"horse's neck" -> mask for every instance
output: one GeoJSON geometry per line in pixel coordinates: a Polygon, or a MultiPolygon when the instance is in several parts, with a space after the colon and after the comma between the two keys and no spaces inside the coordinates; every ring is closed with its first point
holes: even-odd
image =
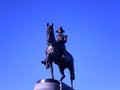
{"type": "Polygon", "coordinates": [[[55,47],[56,46],[56,42],[54,33],[53,31],[53,35],[50,37],[52,37],[50,41],[52,42],[50,44],[55,47]]]}
{"type": "Polygon", "coordinates": [[[52,39],[53,43],[56,43],[54,32],[53,33],[53,37],[52,35],[53,38],[52,39]]]}

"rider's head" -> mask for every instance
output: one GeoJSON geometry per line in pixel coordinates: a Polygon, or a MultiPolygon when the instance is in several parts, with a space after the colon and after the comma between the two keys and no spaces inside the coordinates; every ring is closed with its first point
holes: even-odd
{"type": "Polygon", "coordinates": [[[58,30],[55,31],[59,34],[61,34],[65,32],[62,27],[61,25],[58,29],[58,30]]]}

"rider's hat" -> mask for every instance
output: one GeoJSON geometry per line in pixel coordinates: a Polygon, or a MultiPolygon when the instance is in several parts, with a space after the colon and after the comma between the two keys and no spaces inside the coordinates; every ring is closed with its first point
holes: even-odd
{"type": "Polygon", "coordinates": [[[60,32],[63,33],[65,32],[62,27],[61,25],[58,30],[55,31],[58,33],[60,32]]]}

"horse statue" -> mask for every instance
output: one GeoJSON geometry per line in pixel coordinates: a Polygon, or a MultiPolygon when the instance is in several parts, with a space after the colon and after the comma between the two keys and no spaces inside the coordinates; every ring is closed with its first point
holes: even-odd
{"type": "Polygon", "coordinates": [[[52,64],[53,62],[58,65],[60,73],[61,73],[61,76],[60,81],[62,81],[65,77],[64,71],[67,67],[69,69],[70,73],[71,86],[73,89],[73,80],[75,79],[74,68],[74,61],[72,56],[66,49],[66,55],[65,57],[67,58],[61,58],[60,51],[58,45],[57,41],[56,43],[53,27],[53,24],[51,25],[50,26],[48,22],[47,25],[47,33],[46,31],[47,35],[47,43],[48,45],[46,51],[46,57],[45,59],[46,63],[43,63],[43,60],[42,63],[45,64],[47,69],[50,68],[51,73],[52,77],[52,79],[54,79],[53,68],[53,64],[52,64]]]}

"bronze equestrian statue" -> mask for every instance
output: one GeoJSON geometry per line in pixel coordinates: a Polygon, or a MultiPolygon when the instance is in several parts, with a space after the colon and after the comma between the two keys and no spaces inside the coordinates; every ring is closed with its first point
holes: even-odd
{"type": "Polygon", "coordinates": [[[73,80],[75,79],[74,68],[74,60],[71,54],[67,51],[65,47],[65,43],[67,42],[67,35],[62,34],[65,32],[62,28],[61,26],[56,32],[58,33],[58,37],[57,35],[56,40],[55,38],[53,26],[53,24],[51,25],[50,26],[48,22],[47,24],[47,33],[46,31],[47,35],[47,43],[48,45],[46,51],[46,57],[44,61],[41,61],[41,63],[45,65],[48,70],[49,67],[52,75],[52,79],[54,79],[53,69],[53,65],[52,62],[53,62],[58,65],[59,69],[60,72],[62,76],[61,75],[60,81],[62,81],[65,77],[64,71],[67,67],[69,69],[70,73],[71,86],[73,89],[73,80]]]}

